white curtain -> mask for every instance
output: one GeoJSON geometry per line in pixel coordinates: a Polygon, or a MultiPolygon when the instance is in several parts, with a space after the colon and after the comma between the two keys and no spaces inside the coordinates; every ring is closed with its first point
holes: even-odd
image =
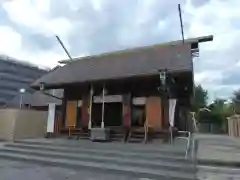
{"type": "Polygon", "coordinates": [[[177,100],[175,99],[169,99],[169,123],[171,127],[174,127],[174,123],[175,109],[177,100]]]}

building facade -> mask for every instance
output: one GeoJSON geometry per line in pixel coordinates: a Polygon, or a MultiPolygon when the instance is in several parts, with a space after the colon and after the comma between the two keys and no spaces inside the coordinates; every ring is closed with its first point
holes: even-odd
{"type": "Polygon", "coordinates": [[[192,59],[198,51],[198,44],[202,42],[210,41],[214,38],[211,36],[202,37],[184,40],[186,42],[178,41],[119,51],[76,59],[75,61],[67,61],[64,66],[42,77],[33,83],[31,86],[36,89],[46,90],[51,89],[63,89],[64,93],[62,99],[62,118],[61,129],[72,127],[92,130],[92,128],[112,128],[117,126],[126,129],[137,127],[145,127],[153,129],[154,132],[168,130],[169,126],[169,99],[175,99],[177,102],[176,106],[174,127],[180,130],[187,130],[187,114],[190,104],[190,100],[193,94],[193,64],[192,59]],[[161,75],[164,71],[165,79],[163,83],[161,75]]]}
{"type": "Polygon", "coordinates": [[[27,91],[24,92],[27,94],[31,94],[35,91],[29,87],[29,83],[30,84],[35,80],[43,75],[47,72],[47,70],[41,69],[36,66],[23,62],[15,60],[15,59],[5,56],[1,55],[0,58],[0,107],[13,106],[19,106],[19,100],[18,96],[20,96],[20,89],[23,88],[27,91]]]}

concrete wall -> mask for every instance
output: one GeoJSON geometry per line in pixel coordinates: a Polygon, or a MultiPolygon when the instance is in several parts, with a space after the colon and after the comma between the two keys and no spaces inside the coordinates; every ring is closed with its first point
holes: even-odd
{"type": "Polygon", "coordinates": [[[47,111],[43,111],[27,110],[21,110],[20,112],[19,110],[16,118],[15,125],[14,138],[16,139],[31,138],[44,137],[45,131],[46,133],[47,115],[47,111]]]}
{"type": "Polygon", "coordinates": [[[47,113],[46,111],[25,110],[13,109],[0,109],[0,139],[3,140],[11,141],[26,138],[30,138],[43,137],[46,131],[47,113]]]}
{"type": "Polygon", "coordinates": [[[3,140],[11,141],[15,138],[14,137],[15,121],[18,111],[17,109],[0,109],[0,139],[3,140]]]}

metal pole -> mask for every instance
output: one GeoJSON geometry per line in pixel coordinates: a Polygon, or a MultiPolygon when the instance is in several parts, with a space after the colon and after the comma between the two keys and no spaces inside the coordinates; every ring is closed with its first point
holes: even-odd
{"type": "Polygon", "coordinates": [[[180,21],[181,29],[181,30],[183,45],[185,40],[184,39],[184,33],[183,28],[182,17],[181,10],[181,6],[182,5],[178,4],[178,9],[180,21]]]}
{"type": "Polygon", "coordinates": [[[56,35],[56,37],[58,41],[62,47],[69,58],[71,60],[73,60],[68,51],[59,37],[56,35]]]}
{"type": "Polygon", "coordinates": [[[21,92],[20,97],[20,110],[22,107],[23,95],[21,92]]]}
{"type": "Polygon", "coordinates": [[[90,98],[89,111],[89,116],[88,129],[91,129],[92,125],[92,106],[93,92],[93,88],[91,84],[90,94],[90,98]]]}
{"type": "Polygon", "coordinates": [[[102,97],[102,115],[101,128],[104,128],[104,111],[105,97],[105,85],[103,86],[102,97]]]}

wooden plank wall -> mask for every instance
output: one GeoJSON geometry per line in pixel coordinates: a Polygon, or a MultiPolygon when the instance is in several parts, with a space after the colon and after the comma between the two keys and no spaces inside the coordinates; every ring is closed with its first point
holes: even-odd
{"type": "Polygon", "coordinates": [[[163,128],[162,110],[162,103],[160,97],[154,96],[150,96],[152,97],[148,97],[146,101],[146,107],[145,105],[146,111],[146,117],[149,126],[154,127],[155,130],[162,130],[163,128]]]}
{"type": "Polygon", "coordinates": [[[67,101],[66,110],[66,127],[76,125],[77,113],[77,101],[67,101]]]}

